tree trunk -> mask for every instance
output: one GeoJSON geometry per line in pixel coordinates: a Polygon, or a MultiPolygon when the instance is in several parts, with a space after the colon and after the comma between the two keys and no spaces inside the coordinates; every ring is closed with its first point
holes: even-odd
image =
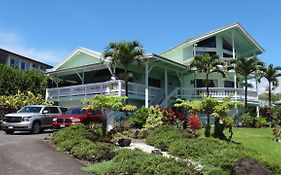
{"type": "Polygon", "coordinates": [[[270,108],[271,106],[271,81],[269,81],[269,88],[268,99],[268,103],[270,104],[268,104],[270,108]]]}
{"type": "MultiPolygon", "coordinates": [[[[207,97],[209,97],[209,74],[206,74],[206,89],[207,97]]],[[[210,122],[210,114],[207,113],[207,123],[209,126],[210,122]]]]}
{"type": "MultiPolygon", "coordinates": [[[[129,80],[127,67],[123,68],[125,69],[125,94],[127,98],[128,96],[128,80],[129,80]]],[[[127,105],[128,103],[128,97],[125,102],[127,105]]]]}
{"type": "Polygon", "coordinates": [[[206,74],[206,89],[207,97],[209,97],[209,74],[206,74]]]}
{"type": "Polygon", "coordinates": [[[217,138],[221,139],[225,139],[225,136],[223,132],[224,129],[222,123],[221,125],[219,121],[220,119],[219,118],[215,118],[214,123],[214,137],[217,138]]]}
{"type": "Polygon", "coordinates": [[[245,99],[245,105],[244,103],[245,106],[246,111],[247,109],[247,99],[248,89],[248,85],[247,76],[245,76],[245,97],[244,101],[245,99]]]}

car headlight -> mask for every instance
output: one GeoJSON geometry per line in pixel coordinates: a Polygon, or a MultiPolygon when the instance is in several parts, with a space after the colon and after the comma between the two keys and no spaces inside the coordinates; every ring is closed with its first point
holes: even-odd
{"type": "Polygon", "coordinates": [[[53,122],[57,122],[57,118],[53,118],[53,122]]]}
{"type": "Polygon", "coordinates": [[[23,117],[22,120],[23,121],[30,121],[31,116],[25,116],[27,117],[23,117]]]}
{"type": "Polygon", "coordinates": [[[72,122],[75,123],[76,122],[80,122],[80,119],[78,118],[72,118],[72,122]]]}

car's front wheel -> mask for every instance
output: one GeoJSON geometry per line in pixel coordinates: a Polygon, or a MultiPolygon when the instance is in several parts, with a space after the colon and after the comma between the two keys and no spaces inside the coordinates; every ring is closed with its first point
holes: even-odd
{"type": "Polygon", "coordinates": [[[12,130],[5,130],[5,133],[8,134],[12,134],[16,131],[12,130]]]}
{"type": "Polygon", "coordinates": [[[41,126],[40,122],[36,121],[33,123],[32,132],[34,134],[39,134],[41,131],[41,126]]]}

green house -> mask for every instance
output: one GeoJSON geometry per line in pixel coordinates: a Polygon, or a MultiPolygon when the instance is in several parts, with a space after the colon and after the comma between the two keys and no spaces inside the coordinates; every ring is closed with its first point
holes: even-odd
{"type": "MultiPolygon", "coordinates": [[[[128,69],[133,75],[129,82],[129,103],[138,106],[143,106],[158,105],[162,107],[167,107],[177,98],[184,98],[192,100],[201,98],[200,94],[204,94],[207,92],[203,82],[205,75],[194,70],[191,72],[186,70],[188,65],[196,55],[207,53],[211,54],[216,54],[223,59],[226,63],[239,56],[250,57],[257,56],[263,53],[264,49],[250,36],[240,24],[236,23],[188,40],[160,54],[145,54],[143,61],[133,63],[128,69]]],[[[61,105],[66,106],[79,105],[81,99],[90,98],[94,95],[99,94],[125,96],[125,90],[124,81],[122,80],[123,70],[122,64],[112,68],[109,60],[103,59],[103,54],[86,48],[77,48],[67,56],[62,62],[57,65],[47,73],[54,81],[54,87],[46,90],[46,99],[54,101],[61,105]]],[[[244,89],[238,81],[234,72],[228,72],[225,79],[219,74],[211,74],[210,92],[210,96],[220,99],[228,97],[235,101],[244,101],[244,89]]],[[[248,90],[248,104],[258,107],[258,89],[255,84],[255,87],[248,90]]],[[[253,76],[248,78],[255,81],[253,76]]]]}

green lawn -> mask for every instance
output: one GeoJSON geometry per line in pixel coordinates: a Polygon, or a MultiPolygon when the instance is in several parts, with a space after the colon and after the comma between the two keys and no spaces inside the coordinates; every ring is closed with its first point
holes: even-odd
{"type": "Polygon", "coordinates": [[[262,159],[266,161],[281,165],[281,143],[274,142],[273,139],[272,128],[235,128],[234,127],[233,132],[234,130],[233,141],[241,143],[243,146],[251,149],[255,150],[262,159]]]}

